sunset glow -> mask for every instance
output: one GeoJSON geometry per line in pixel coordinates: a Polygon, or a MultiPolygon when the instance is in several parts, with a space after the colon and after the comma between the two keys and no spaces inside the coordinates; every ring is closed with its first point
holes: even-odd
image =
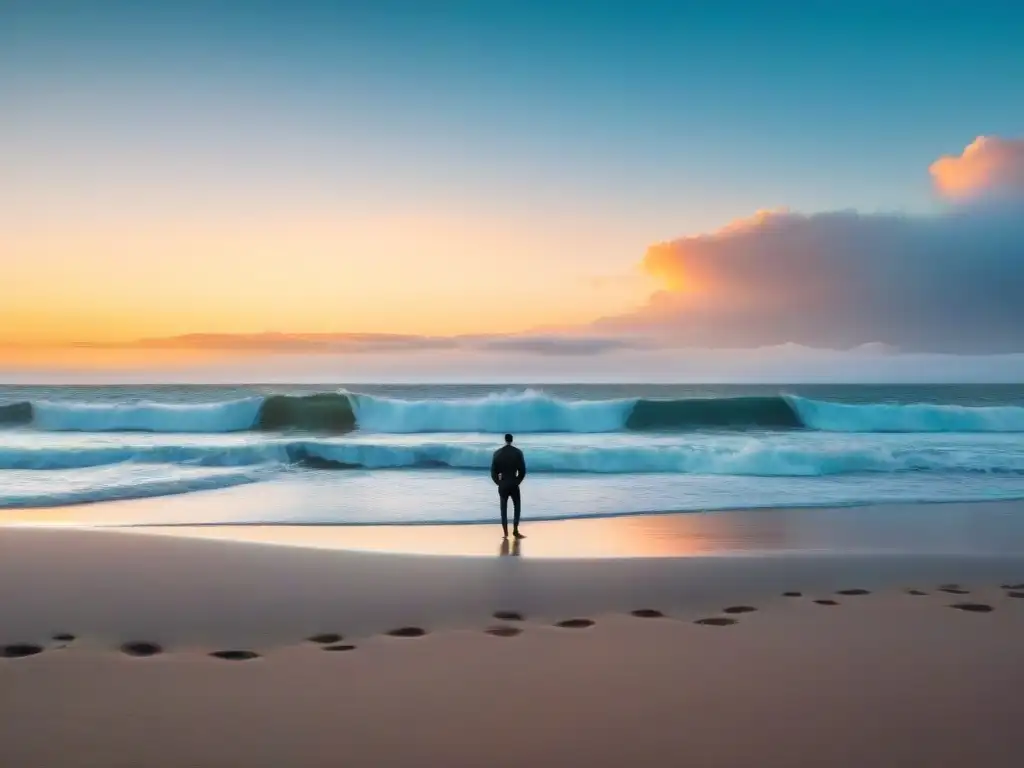
{"type": "Polygon", "coordinates": [[[562,324],[587,322],[603,310],[627,307],[643,299],[634,286],[593,288],[586,279],[591,275],[572,263],[560,263],[560,252],[571,247],[570,243],[490,231],[478,224],[395,216],[372,221],[333,222],[279,216],[277,220],[142,228],[126,220],[120,228],[93,230],[66,227],[59,234],[22,232],[8,242],[12,258],[9,277],[22,288],[0,308],[3,340],[10,342],[108,342],[200,332],[256,332],[270,330],[314,332],[372,332],[441,334],[518,331],[538,323],[562,324]],[[513,262],[520,264],[515,281],[494,265],[513,262]]]}
{"type": "MultiPolygon", "coordinates": [[[[939,17],[882,17],[888,33],[876,36],[853,11],[818,17],[753,6],[739,23],[709,9],[691,15],[608,5],[582,15],[533,3],[422,14],[416,5],[387,1],[359,13],[348,4],[300,3],[291,12],[267,6],[237,17],[199,2],[48,14],[23,3],[0,15],[0,232],[6,297],[0,302],[0,366],[12,372],[207,365],[211,349],[144,355],[114,347],[197,334],[237,335],[248,349],[258,334],[398,334],[432,339],[482,336],[497,354],[505,341],[534,361],[560,356],[569,371],[584,357],[674,344],[704,348],[796,344],[848,347],[877,342],[924,351],[1017,350],[1009,316],[994,301],[954,345],[950,333],[920,331],[934,317],[928,297],[880,326],[874,297],[950,279],[985,292],[995,262],[1015,270],[1000,243],[1014,243],[1014,216],[1003,211],[998,227],[976,225],[989,197],[1016,205],[1024,188],[1023,107],[998,95],[1024,75],[1005,64],[1019,40],[975,16],[956,17],[956,45],[939,17]],[[966,277],[950,265],[954,243],[990,260],[966,277]],[[829,53],[867,35],[875,42],[850,60],[829,53]],[[905,39],[919,39],[922,53],[908,65],[905,39]]],[[[1009,292],[1017,273],[995,282],[1009,292]]]]}

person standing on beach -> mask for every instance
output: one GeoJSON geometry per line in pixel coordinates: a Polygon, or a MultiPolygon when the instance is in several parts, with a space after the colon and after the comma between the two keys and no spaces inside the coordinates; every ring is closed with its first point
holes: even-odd
{"type": "Polygon", "coordinates": [[[501,520],[504,538],[508,538],[507,508],[509,499],[513,501],[514,511],[513,536],[517,539],[526,538],[519,530],[521,500],[519,487],[526,475],[526,464],[522,451],[513,445],[513,434],[504,434],[505,445],[498,449],[493,455],[491,467],[491,479],[498,487],[500,503],[501,520]]]}

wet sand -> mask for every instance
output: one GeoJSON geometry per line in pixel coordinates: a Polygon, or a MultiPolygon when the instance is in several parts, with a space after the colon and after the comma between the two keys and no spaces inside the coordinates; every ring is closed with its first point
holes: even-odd
{"type": "Polygon", "coordinates": [[[850,507],[762,509],[658,514],[549,521],[523,520],[529,538],[519,546],[501,544],[497,516],[492,524],[424,525],[237,525],[151,525],[144,521],[166,518],[166,507],[197,500],[174,497],[37,509],[0,511],[0,525],[125,528],[141,533],[370,552],[492,557],[499,554],[558,559],[684,557],[700,555],[812,552],[828,553],[973,554],[1015,554],[1024,550],[1024,501],[928,504],[880,504],[850,507]]]}
{"type": "Polygon", "coordinates": [[[1024,638],[1024,556],[1009,554],[808,553],[571,560],[522,557],[436,557],[324,550],[108,531],[0,528],[0,766],[406,766],[694,764],[704,766],[1019,765],[1024,756],[1021,642],[1024,638]]]}

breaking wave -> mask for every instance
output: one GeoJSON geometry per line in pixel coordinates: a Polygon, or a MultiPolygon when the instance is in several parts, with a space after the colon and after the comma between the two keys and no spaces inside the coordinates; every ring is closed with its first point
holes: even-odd
{"type": "Polygon", "coordinates": [[[388,434],[440,432],[519,433],[605,433],[622,431],[755,430],[803,429],[832,432],[1024,432],[1024,406],[970,406],[927,404],[849,404],[819,401],[791,395],[731,398],[580,400],[557,398],[540,391],[530,390],[471,398],[410,400],[344,392],[298,396],[276,395],[210,403],[174,404],[150,402],[118,403],[82,403],[58,401],[0,403],[0,425],[51,431],[105,432],[216,433],[295,430],[341,434],[354,430],[388,434]]]}
{"type": "Polygon", "coordinates": [[[31,426],[42,430],[87,432],[126,431],[193,433],[216,433],[248,430],[252,428],[263,406],[263,399],[258,397],[224,402],[191,404],[139,403],[75,403],[42,401],[31,404],[31,426]]]}
{"type": "Polygon", "coordinates": [[[802,424],[809,429],[833,432],[890,433],[943,432],[979,433],[988,432],[1024,432],[1024,406],[972,406],[925,404],[845,404],[819,401],[788,395],[786,401],[792,405],[802,424]]]}

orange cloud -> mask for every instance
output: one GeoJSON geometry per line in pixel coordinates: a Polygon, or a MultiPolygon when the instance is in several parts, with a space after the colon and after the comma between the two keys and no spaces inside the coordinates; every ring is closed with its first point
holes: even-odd
{"type": "MultiPolygon", "coordinates": [[[[650,275],[660,281],[676,300],[683,294],[692,307],[724,301],[751,304],[782,300],[785,293],[796,287],[797,280],[789,275],[784,285],[773,286],[772,290],[765,290],[768,284],[752,285],[734,279],[730,271],[721,268],[720,245],[723,241],[742,243],[748,242],[785,241],[787,230],[792,230],[794,218],[785,208],[759,210],[750,216],[735,220],[713,232],[659,243],[649,247],[644,257],[643,268],[650,275]]],[[[810,275],[813,271],[809,264],[805,274],[810,275]]]]}
{"type": "Polygon", "coordinates": [[[941,194],[952,199],[968,199],[986,196],[1019,195],[1024,193],[1024,139],[1007,139],[990,136],[979,136],[957,156],[943,156],[932,164],[929,169],[936,187],[941,194]]]}

